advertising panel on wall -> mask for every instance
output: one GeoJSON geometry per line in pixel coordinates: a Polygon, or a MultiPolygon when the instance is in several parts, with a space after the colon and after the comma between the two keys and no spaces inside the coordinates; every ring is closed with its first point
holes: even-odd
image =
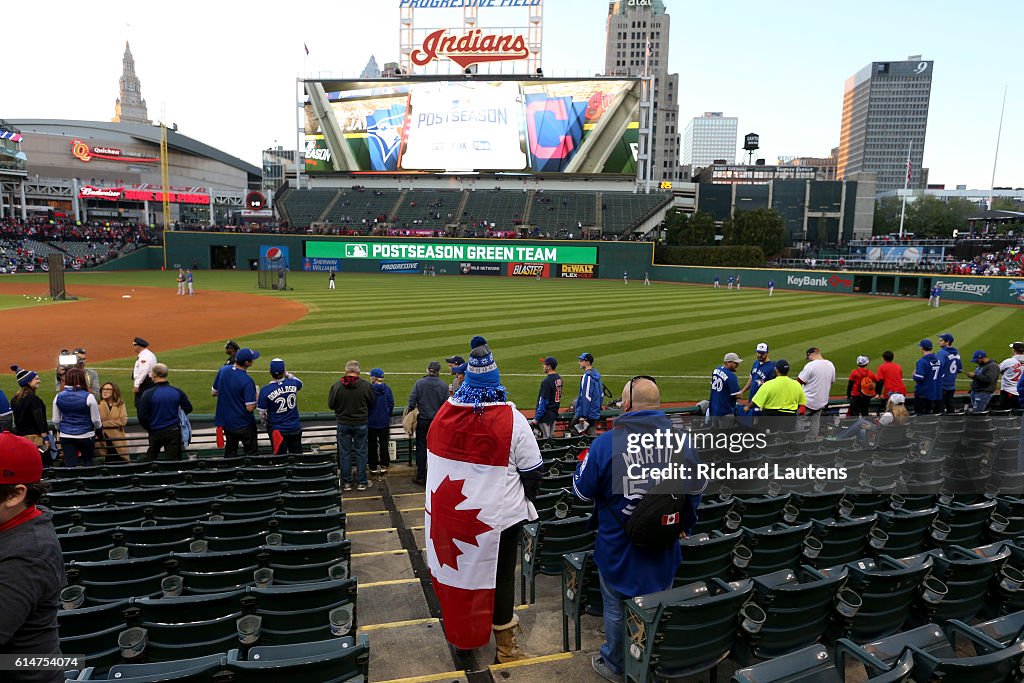
{"type": "Polygon", "coordinates": [[[534,263],[508,263],[508,275],[515,277],[542,277],[546,278],[550,276],[550,264],[534,263]]]}
{"type": "Polygon", "coordinates": [[[557,271],[560,278],[593,279],[597,277],[596,266],[592,264],[560,264],[557,271]]]}
{"type": "Polygon", "coordinates": [[[259,250],[260,265],[261,269],[271,269],[279,267],[288,268],[289,260],[289,246],[276,246],[260,245],[259,250]]]}
{"type": "Polygon", "coordinates": [[[307,172],[384,173],[495,172],[533,173],[573,173],[635,175],[639,124],[640,81],[635,79],[551,79],[453,80],[448,77],[385,80],[306,81],[305,164],[307,172]]]}
{"type": "Polygon", "coordinates": [[[308,257],[303,259],[303,270],[313,272],[337,272],[341,270],[341,259],[333,258],[310,258],[308,257]]]}
{"type": "Polygon", "coordinates": [[[523,263],[538,263],[555,264],[561,262],[588,264],[597,264],[597,247],[573,247],[556,244],[549,246],[494,244],[476,244],[428,242],[371,241],[367,240],[356,242],[334,241],[306,241],[306,256],[311,257],[350,259],[436,261],[523,263]]]}
{"type": "Polygon", "coordinates": [[[492,262],[461,262],[459,266],[459,273],[466,275],[475,275],[502,276],[505,272],[504,264],[492,262]]]}
{"type": "MultiPolygon", "coordinates": [[[[838,273],[825,272],[820,274],[786,274],[783,288],[802,290],[840,292],[853,292],[853,274],[844,272],[838,273]]],[[[745,284],[760,286],[766,286],[766,282],[750,282],[745,284]]],[[[748,277],[747,273],[743,273],[744,278],[748,277]]]]}
{"type": "Polygon", "coordinates": [[[382,261],[380,264],[380,272],[412,274],[418,273],[421,269],[419,262],[397,261],[382,261]]]}

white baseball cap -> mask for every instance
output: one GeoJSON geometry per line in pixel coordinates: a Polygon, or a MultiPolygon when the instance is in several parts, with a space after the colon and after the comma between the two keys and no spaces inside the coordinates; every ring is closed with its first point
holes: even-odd
{"type": "Polygon", "coordinates": [[[866,356],[862,355],[857,357],[856,362],[858,366],[867,366],[871,360],[866,356]]]}
{"type": "Polygon", "coordinates": [[[879,419],[879,423],[883,426],[887,426],[891,424],[894,420],[894,416],[890,413],[883,413],[879,419]]]}
{"type": "Polygon", "coordinates": [[[900,405],[905,404],[906,398],[904,394],[898,393],[894,393],[889,396],[889,401],[896,405],[900,405]]]}
{"type": "Polygon", "coordinates": [[[729,352],[724,357],[723,362],[732,362],[741,363],[742,359],[735,353],[729,352]]]}
{"type": "Polygon", "coordinates": [[[763,342],[756,345],[756,353],[767,353],[769,350],[768,344],[763,342]]]}

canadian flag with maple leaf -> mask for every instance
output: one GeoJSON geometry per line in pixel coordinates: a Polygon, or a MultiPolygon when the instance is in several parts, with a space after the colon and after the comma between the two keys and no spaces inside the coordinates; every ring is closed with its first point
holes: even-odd
{"type": "Polygon", "coordinates": [[[510,403],[483,403],[483,411],[476,412],[473,405],[457,403],[451,399],[437,412],[427,437],[428,465],[425,507],[425,530],[428,564],[440,604],[447,640],[458,648],[469,649],[483,646],[489,641],[491,633],[500,533],[520,521],[537,519],[535,507],[526,497],[518,472],[542,467],[543,461],[533,433],[525,417],[510,403]]]}

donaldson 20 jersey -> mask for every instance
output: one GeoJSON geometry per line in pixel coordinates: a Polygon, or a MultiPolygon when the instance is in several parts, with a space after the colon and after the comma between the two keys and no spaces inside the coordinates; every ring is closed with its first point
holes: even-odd
{"type": "Polygon", "coordinates": [[[267,385],[261,388],[257,402],[257,409],[266,415],[268,428],[272,431],[276,430],[284,434],[300,431],[301,427],[297,399],[297,394],[302,388],[302,382],[297,378],[288,376],[280,380],[273,380],[267,385]]]}
{"type": "Polygon", "coordinates": [[[516,82],[457,83],[433,83],[414,86],[410,98],[410,109],[407,120],[407,143],[400,162],[403,170],[433,170],[524,169],[529,166],[523,135],[524,122],[523,97],[516,82]]]}

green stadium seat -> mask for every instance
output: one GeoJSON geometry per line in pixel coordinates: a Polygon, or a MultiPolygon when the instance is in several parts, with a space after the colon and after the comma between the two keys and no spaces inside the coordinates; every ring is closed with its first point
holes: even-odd
{"type": "Polygon", "coordinates": [[[805,558],[811,565],[818,568],[835,566],[851,562],[865,556],[869,538],[869,531],[876,525],[876,515],[872,514],[865,517],[816,520],[812,522],[811,536],[820,541],[823,547],[815,558],[805,558]]]}
{"type": "Polygon", "coordinates": [[[750,528],[764,527],[781,521],[783,507],[789,502],[790,494],[773,496],[741,497],[734,498],[735,503],[733,510],[741,516],[743,526],[750,528]]]}
{"type": "Polygon", "coordinates": [[[62,652],[86,655],[86,665],[93,667],[104,667],[120,661],[120,649],[117,642],[117,635],[126,628],[124,613],[129,605],[128,599],[102,605],[68,610],[60,609],[57,616],[62,652]]]}
{"type": "Polygon", "coordinates": [[[593,550],[580,553],[570,553],[563,555],[562,590],[562,621],[563,651],[569,651],[568,626],[570,620],[574,623],[575,643],[575,650],[581,650],[581,615],[585,612],[595,615],[603,615],[603,599],[598,571],[593,559],[593,550]]]}
{"type": "Polygon", "coordinates": [[[253,583],[253,573],[265,563],[265,554],[259,547],[247,550],[197,553],[177,553],[170,557],[176,563],[174,573],[182,578],[185,592],[191,595],[211,593],[219,593],[243,588],[253,583]]]}
{"type": "Polygon", "coordinates": [[[526,604],[526,588],[528,582],[530,589],[529,604],[535,602],[535,582],[537,574],[558,575],[562,572],[562,556],[569,553],[582,552],[593,548],[596,534],[590,527],[590,516],[529,523],[522,526],[521,549],[521,603],[526,604]]]}
{"type": "MultiPolygon", "coordinates": [[[[790,504],[799,511],[796,518],[786,523],[802,523],[817,519],[824,519],[834,517],[836,513],[838,504],[844,494],[837,492],[822,492],[818,493],[797,493],[792,495],[790,504]]],[[[785,519],[785,509],[783,513],[785,519]]]]}
{"type": "Polygon", "coordinates": [[[700,581],[705,581],[715,578],[728,579],[733,563],[733,550],[741,542],[742,531],[738,530],[730,533],[718,531],[712,533],[695,534],[680,541],[682,553],[682,561],[675,574],[674,585],[680,586],[700,581]]]}
{"type": "Polygon", "coordinates": [[[692,535],[712,532],[724,529],[725,517],[734,508],[734,499],[723,501],[712,498],[702,498],[697,511],[697,521],[692,531],[692,535]]]}
{"type": "Polygon", "coordinates": [[[890,512],[884,511],[877,512],[878,528],[887,534],[887,539],[880,551],[893,557],[907,557],[918,553],[923,550],[933,523],[938,515],[938,507],[931,507],[923,510],[909,511],[902,509],[890,512]]]}
{"type": "Polygon", "coordinates": [[[240,659],[238,649],[228,653],[227,666],[237,683],[280,683],[282,679],[292,678],[297,681],[329,681],[333,683],[341,683],[345,681],[369,681],[369,636],[362,633],[358,638],[346,637],[306,643],[274,646],[253,646],[245,659],[240,659]]]}
{"type": "Polygon", "coordinates": [[[859,643],[872,641],[896,633],[909,619],[912,607],[923,580],[932,569],[933,562],[929,559],[911,568],[884,556],[875,560],[865,559],[820,571],[825,577],[847,571],[846,588],[856,594],[861,600],[860,608],[851,616],[837,613],[833,616],[831,632],[832,638],[844,637],[859,643]]]}
{"type": "Polygon", "coordinates": [[[344,566],[346,575],[351,564],[351,541],[347,540],[300,546],[266,546],[260,551],[268,554],[269,567],[274,570],[274,582],[282,584],[294,584],[327,581],[331,575],[331,568],[340,564],[344,566]]]}
{"type": "Polygon", "coordinates": [[[1018,611],[986,621],[969,625],[957,619],[953,619],[944,624],[944,628],[951,636],[955,633],[961,633],[970,638],[981,639],[987,639],[991,642],[993,647],[997,645],[1008,646],[1017,640],[1024,631],[1024,611],[1018,611]]]}
{"type": "Polygon", "coordinates": [[[811,522],[795,525],[775,524],[758,528],[743,528],[743,539],[736,551],[736,559],[734,565],[740,576],[747,577],[770,573],[786,568],[795,568],[800,562],[803,550],[803,543],[811,528],[811,522]],[[749,556],[747,563],[743,564],[744,555],[739,547],[744,548],[749,556]]]}
{"type": "Polygon", "coordinates": [[[973,547],[981,543],[982,535],[992,513],[996,508],[996,500],[987,500],[981,502],[966,504],[955,501],[948,505],[938,504],[939,518],[951,528],[948,535],[939,545],[958,545],[964,547],[973,547]]]}
{"type": "Polygon", "coordinates": [[[959,657],[957,651],[938,625],[932,623],[860,646],[841,639],[837,644],[837,657],[841,666],[848,656],[860,663],[871,673],[880,674],[892,670],[907,651],[912,655],[914,662],[913,675],[915,680],[974,683],[995,683],[1010,680],[1024,653],[1024,640],[1018,640],[1009,646],[994,648],[988,640],[973,640],[968,632],[960,632],[975,649],[976,655],[959,657]]]}
{"type": "Polygon", "coordinates": [[[753,587],[749,580],[730,583],[715,579],[706,583],[700,582],[625,601],[625,640],[627,651],[624,660],[626,680],[636,683],[645,683],[666,679],[673,680],[686,679],[706,671],[714,672],[718,664],[728,657],[736,642],[737,616],[743,604],[751,595],[753,587]]]}
{"type": "Polygon", "coordinates": [[[163,525],[168,524],[172,525],[200,520],[210,515],[216,502],[214,497],[201,500],[179,501],[171,501],[160,503],[153,503],[149,505],[154,519],[163,525]]]}
{"type": "MultiPolygon", "coordinates": [[[[736,671],[732,679],[733,683],[845,683],[847,679],[847,672],[844,667],[839,666],[825,647],[820,645],[813,645],[806,648],[736,671]]],[[[878,675],[863,679],[864,683],[901,683],[910,679],[914,662],[911,652],[905,652],[889,670],[878,675]]]]}
{"type": "MultiPolygon", "coordinates": [[[[208,656],[157,663],[135,664],[120,664],[111,668],[107,675],[107,680],[117,680],[127,683],[160,683],[165,681],[169,683],[204,683],[215,680],[213,675],[227,667],[227,654],[214,654],[208,656]]],[[[78,680],[100,680],[98,679],[82,679],[78,680]]]]}
{"type": "Polygon", "coordinates": [[[143,654],[148,661],[169,661],[226,652],[238,643],[239,634],[236,622],[243,615],[242,598],[246,592],[240,590],[209,595],[185,596],[134,600],[127,616],[129,625],[144,628],[148,635],[143,654]]]}
{"type": "Polygon", "coordinates": [[[754,589],[753,601],[762,609],[766,619],[756,632],[740,628],[741,644],[737,651],[738,662],[746,666],[753,657],[771,658],[809,646],[825,635],[834,609],[836,595],[846,577],[846,571],[840,570],[827,576],[805,565],[796,570],[786,569],[752,578],[754,589]]]}
{"type": "Polygon", "coordinates": [[[160,582],[168,575],[167,556],[150,558],[113,560],[91,562],[72,562],[67,570],[67,576],[70,584],[77,584],[85,587],[87,604],[96,604],[118,602],[127,598],[157,595],[161,593],[160,582]]]}
{"type": "Polygon", "coordinates": [[[354,634],[358,626],[356,605],[357,595],[357,583],[355,578],[342,580],[330,580],[308,585],[276,586],[249,589],[249,595],[255,599],[255,613],[262,621],[259,643],[270,645],[296,644],[354,634]]]}
{"type": "Polygon", "coordinates": [[[910,567],[916,567],[927,561],[929,557],[935,562],[930,576],[944,583],[948,591],[937,605],[926,603],[919,599],[915,608],[915,615],[919,623],[923,621],[945,621],[951,619],[969,620],[982,611],[986,603],[986,598],[990,584],[1010,555],[1010,549],[1004,544],[1000,544],[988,554],[983,556],[974,551],[952,546],[942,550],[936,550],[897,560],[901,564],[910,567]]]}

